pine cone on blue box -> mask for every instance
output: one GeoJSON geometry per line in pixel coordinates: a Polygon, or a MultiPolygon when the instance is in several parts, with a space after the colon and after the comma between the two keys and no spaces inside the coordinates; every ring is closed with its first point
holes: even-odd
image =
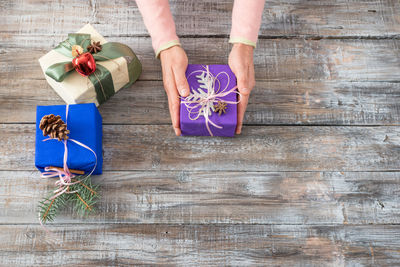
{"type": "Polygon", "coordinates": [[[56,138],[60,141],[62,140],[66,140],[69,138],[68,135],[70,132],[67,128],[67,126],[58,114],[56,117],[54,114],[50,114],[42,117],[41,121],[40,122],[39,127],[43,132],[44,137],[48,135],[52,138],[56,138]]]}

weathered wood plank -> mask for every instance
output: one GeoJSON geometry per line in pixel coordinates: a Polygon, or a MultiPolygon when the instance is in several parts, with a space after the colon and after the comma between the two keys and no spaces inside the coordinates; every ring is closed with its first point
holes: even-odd
{"type": "Polygon", "coordinates": [[[86,266],[90,265],[103,266],[114,266],[144,264],[161,264],[189,266],[208,265],[225,265],[312,266],[395,266],[400,264],[400,226],[396,225],[388,226],[301,226],[235,225],[131,225],[127,224],[83,225],[68,224],[52,227],[53,233],[49,236],[40,226],[34,225],[0,225],[0,234],[2,241],[0,245],[0,264],[17,266],[34,265],[57,265],[64,264],[86,266]]]}
{"type": "MultiPolygon", "coordinates": [[[[243,135],[233,139],[213,138],[176,138],[168,125],[142,125],[147,124],[169,124],[165,95],[162,90],[159,62],[154,59],[149,39],[134,2],[129,0],[91,1],[5,0],[0,3],[0,115],[0,207],[0,265],[93,265],[99,266],[143,264],[222,265],[359,266],[400,266],[399,202],[400,172],[386,172],[400,169],[400,128],[388,125],[399,124],[400,18],[400,2],[391,0],[353,1],[321,1],[271,0],[266,5],[255,61],[258,84],[250,102],[246,122],[255,126],[245,127],[243,135]],[[38,179],[38,172],[33,170],[34,140],[34,108],[36,104],[55,104],[62,103],[44,80],[36,59],[88,21],[110,40],[126,43],[137,52],[144,65],[144,72],[139,83],[120,93],[100,108],[106,124],[104,128],[105,174],[94,179],[104,186],[98,212],[86,221],[61,214],[58,220],[59,225],[50,225],[55,234],[47,237],[35,218],[37,202],[54,181],[38,179]],[[387,125],[383,127],[324,127],[260,126],[271,124],[387,125]]],[[[191,63],[226,64],[230,47],[227,42],[230,26],[231,1],[191,1],[170,1],[178,29],[191,63]]]]}
{"type": "MultiPolygon", "coordinates": [[[[325,36],[388,36],[400,34],[400,3],[394,0],[352,1],[338,0],[333,2],[328,0],[299,1],[295,0],[269,0],[266,4],[263,15],[263,20],[260,31],[260,36],[302,36],[306,35],[325,36]]],[[[0,17],[0,36],[7,37],[14,35],[58,35],[73,32],[82,25],[89,22],[94,24],[105,35],[119,36],[148,35],[135,2],[130,0],[122,0],[80,1],[76,0],[64,1],[49,1],[7,0],[0,3],[1,16],[0,17]]],[[[181,36],[190,35],[228,35],[231,27],[232,0],[224,1],[200,1],[193,0],[189,1],[171,1],[171,9],[175,19],[177,31],[181,36]]]]}
{"type": "MultiPolygon", "coordinates": [[[[94,182],[101,185],[101,199],[96,208],[96,213],[83,220],[71,217],[71,209],[58,216],[56,223],[134,223],[138,224],[161,223],[212,224],[216,223],[245,224],[302,224],[306,225],[327,224],[400,224],[400,197],[396,192],[400,192],[400,172],[236,172],[140,171],[138,172],[107,172],[101,176],[92,177],[94,182]]],[[[0,171],[0,207],[0,224],[34,224],[38,223],[37,204],[54,186],[54,179],[40,179],[38,171],[0,171]]]]}
{"type": "MultiPolygon", "coordinates": [[[[272,40],[260,40],[258,47],[255,51],[255,74],[257,80],[335,80],[358,81],[399,81],[398,73],[400,69],[400,59],[399,54],[400,40],[332,40],[328,39],[318,40],[307,40],[297,39],[291,40],[276,39],[272,40]]],[[[25,41],[15,47],[6,47],[0,48],[2,55],[0,59],[0,79],[4,80],[27,79],[43,79],[43,74],[36,60],[63,38],[55,41],[51,36],[49,40],[41,37],[34,41],[25,41]]],[[[221,38],[190,38],[182,40],[188,55],[190,63],[209,64],[226,64],[230,49],[227,39],[221,38]]],[[[161,70],[159,62],[154,56],[149,38],[125,37],[123,38],[110,38],[110,40],[122,42],[130,46],[138,55],[143,64],[143,73],[139,79],[144,80],[161,80],[161,70]]]]}
{"type": "MultiPolygon", "coordinates": [[[[380,82],[291,81],[259,81],[251,96],[245,119],[245,125],[277,125],[281,124],[326,125],[400,125],[400,83],[380,82]]],[[[121,91],[99,108],[103,118],[103,123],[110,124],[170,124],[167,98],[161,81],[139,81],[133,87],[121,91]]],[[[44,80],[35,80],[19,79],[17,80],[0,80],[0,123],[35,123],[35,115],[36,105],[65,104],[44,80]],[[32,90],[32,88],[42,88],[39,90],[32,90]]]]}
{"type": "MultiPolygon", "coordinates": [[[[358,171],[399,170],[400,162],[400,129],[396,127],[326,127],[286,126],[256,127],[248,126],[244,128],[243,134],[234,138],[184,137],[175,137],[170,125],[105,125],[103,130],[104,166],[104,170],[194,170],[283,171],[358,171]]],[[[6,124],[0,124],[0,170],[32,170],[34,159],[34,125],[6,124]]]]}

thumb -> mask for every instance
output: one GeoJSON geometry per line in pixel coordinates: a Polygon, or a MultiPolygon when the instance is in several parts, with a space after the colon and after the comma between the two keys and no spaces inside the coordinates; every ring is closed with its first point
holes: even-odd
{"type": "Polygon", "coordinates": [[[174,68],[173,69],[174,77],[175,79],[176,87],[178,91],[180,96],[185,97],[189,95],[189,86],[185,75],[186,67],[182,66],[178,66],[174,68]]]}

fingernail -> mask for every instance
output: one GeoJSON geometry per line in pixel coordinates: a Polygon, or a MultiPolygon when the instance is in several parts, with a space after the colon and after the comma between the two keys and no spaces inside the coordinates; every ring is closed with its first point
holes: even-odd
{"type": "Polygon", "coordinates": [[[242,127],[241,126],[237,128],[236,133],[237,134],[241,134],[241,131],[242,127]]]}
{"type": "Polygon", "coordinates": [[[183,96],[187,94],[188,90],[189,89],[184,88],[180,88],[182,89],[179,89],[179,92],[181,96],[183,96]]]}

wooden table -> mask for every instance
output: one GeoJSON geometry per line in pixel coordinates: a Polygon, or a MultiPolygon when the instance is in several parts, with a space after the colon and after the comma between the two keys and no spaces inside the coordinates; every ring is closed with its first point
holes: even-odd
{"type": "MultiPolygon", "coordinates": [[[[144,264],[198,265],[383,266],[400,266],[400,2],[396,0],[349,1],[343,0],[267,0],[255,56],[256,87],[251,96],[242,135],[233,138],[175,137],[170,122],[159,61],[154,58],[150,39],[133,0],[63,1],[2,0],[0,4],[0,208],[0,266],[44,266],[48,265],[105,266],[144,264]],[[49,228],[53,233],[50,237],[38,224],[37,203],[52,186],[54,181],[40,179],[34,165],[34,129],[36,105],[51,105],[64,103],[47,84],[37,59],[88,21],[109,40],[125,43],[134,49],[145,67],[140,80],[130,88],[121,91],[99,108],[104,120],[104,175],[94,178],[102,187],[102,196],[97,213],[85,219],[69,216],[70,210],[64,211],[49,228]]],[[[231,22],[232,1],[170,1],[178,32],[191,63],[225,64],[230,50],[228,39],[231,22]]]]}

